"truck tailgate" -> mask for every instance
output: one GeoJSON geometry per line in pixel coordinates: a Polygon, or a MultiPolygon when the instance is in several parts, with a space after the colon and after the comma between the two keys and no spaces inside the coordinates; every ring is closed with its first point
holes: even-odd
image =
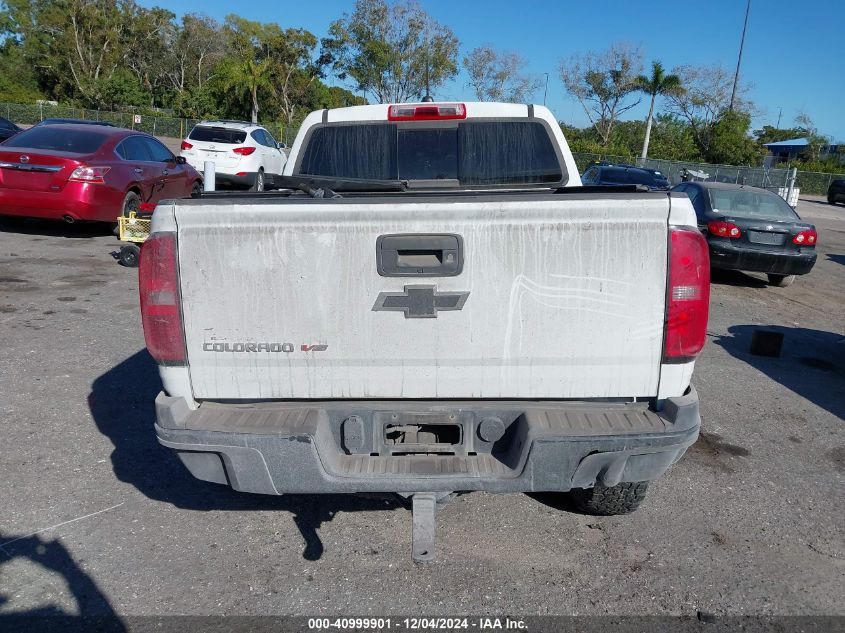
{"type": "Polygon", "coordinates": [[[413,198],[409,196],[338,200],[232,199],[179,201],[175,204],[184,324],[191,383],[196,399],[467,398],[555,398],[645,397],[657,395],[662,349],[667,259],[668,195],[638,193],[597,195],[531,195],[413,198]],[[444,277],[384,277],[376,269],[376,245],[380,235],[409,234],[457,234],[463,239],[463,273],[444,277]],[[402,313],[412,302],[407,286],[423,286],[423,302],[402,313]],[[415,318],[433,306],[431,296],[445,298],[435,317],[415,318]],[[396,293],[396,298],[385,304],[383,293],[396,293]]]}

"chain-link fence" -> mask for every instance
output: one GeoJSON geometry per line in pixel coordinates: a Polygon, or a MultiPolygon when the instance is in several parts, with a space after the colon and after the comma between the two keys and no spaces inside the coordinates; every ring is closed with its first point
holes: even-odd
{"type": "MultiPolygon", "coordinates": [[[[197,119],[176,117],[155,114],[151,115],[132,112],[96,110],[47,103],[29,104],[0,103],[0,114],[16,124],[25,125],[33,125],[47,118],[70,118],[109,122],[117,126],[141,131],[161,137],[185,138],[196,123],[201,122],[197,119]]],[[[261,123],[276,139],[285,143],[291,145],[298,131],[301,121],[289,125],[277,122],[261,123]]]]}
{"type": "MultiPolygon", "coordinates": [[[[764,188],[775,189],[789,186],[789,173],[792,169],[737,166],[654,159],[649,158],[644,161],[630,157],[588,153],[574,153],[575,161],[582,174],[590,164],[602,161],[615,164],[629,164],[657,170],[664,174],[672,185],[678,184],[682,179],[682,171],[687,170],[706,173],[708,181],[736,183],[764,188]]],[[[833,180],[845,178],[843,174],[797,171],[795,187],[800,189],[802,194],[824,195],[833,180]]]]}

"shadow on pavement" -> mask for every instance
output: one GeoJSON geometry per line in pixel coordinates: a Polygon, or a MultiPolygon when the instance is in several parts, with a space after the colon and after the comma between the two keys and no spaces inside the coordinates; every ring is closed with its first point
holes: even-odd
{"type": "MultiPolygon", "coordinates": [[[[18,537],[0,532],[0,567],[10,564],[19,559],[25,559],[49,572],[61,575],[76,605],[76,613],[66,611],[59,606],[45,605],[22,611],[6,611],[10,596],[0,591],[0,607],[5,610],[0,616],[0,630],[74,631],[91,630],[92,620],[97,626],[96,630],[106,633],[118,633],[126,630],[107,598],[94,581],[74,560],[69,551],[57,540],[46,540],[37,535],[18,537]]],[[[14,585],[6,584],[6,590],[14,590],[14,585]]]]}
{"type": "Polygon", "coordinates": [[[155,419],[154,399],[161,389],[157,367],[145,349],[130,357],[95,380],[88,398],[89,407],[98,429],[113,442],[114,448],[111,457],[113,469],[118,479],[134,486],[149,498],[172,504],[179,508],[202,511],[222,510],[227,511],[276,510],[290,513],[305,542],[303,557],[308,560],[318,560],[325,548],[318,534],[319,527],[340,512],[394,510],[403,506],[393,497],[367,497],[352,495],[295,495],[273,496],[239,493],[226,486],[201,481],[193,478],[170,450],[158,445],[153,426],[155,419]]]}
{"type": "Polygon", "coordinates": [[[711,283],[721,285],[725,285],[742,287],[765,288],[768,284],[760,279],[739,271],[734,270],[718,269],[711,269],[711,283]]]}
{"type": "Polygon", "coordinates": [[[733,356],[746,362],[790,390],[845,421],[845,334],[801,328],[774,326],[736,325],[728,328],[729,335],[717,338],[712,342],[722,347],[733,356]],[[780,357],[768,357],[752,355],[749,350],[753,333],[757,328],[784,333],[784,340],[780,357]]]}
{"type": "Polygon", "coordinates": [[[0,223],[0,231],[8,233],[15,233],[25,235],[36,235],[67,238],[72,239],[88,239],[96,237],[109,236],[113,235],[113,225],[103,222],[77,222],[72,224],[62,221],[55,221],[36,219],[14,218],[4,218],[0,223]]]}
{"type": "Polygon", "coordinates": [[[845,255],[839,254],[827,254],[827,259],[833,262],[838,264],[845,265],[845,255]]]}

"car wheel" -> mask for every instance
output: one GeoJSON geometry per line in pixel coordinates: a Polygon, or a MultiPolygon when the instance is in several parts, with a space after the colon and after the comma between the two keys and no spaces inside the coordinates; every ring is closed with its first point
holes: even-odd
{"type": "Polygon", "coordinates": [[[264,171],[260,168],[256,175],[254,184],[251,191],[260,192],[264,191],[265,181],[264,171]]]}
{"type": "Polygon", "coordinates": [[[137,267],[140,253],[140,247],[135,244],[128,244],[121,247],[118,257],[118,262],[125,267],[137,267]]]}
{"type": "Polygon", "coordinates": [[[126,217],[132,212],[137,212],[139,209],[141,201],[139,194],[133,191],[131,191],[126,194],[123,205],[122,212],[122,216],[126,217]]]}
{"type": "Polygon", "coordinates": [[[795,279],[795,275],[788,275],[768,274],[767,276],[770,284],[774,286],[781,287],[788,287],[793,283],[795,279]]]}
{"type": "Polygon", "coordinates": [[[648,486],[648,482],[625,482],[609,487],[597,483],[593,488],[585,489],[573,489],[567,493],[569,499],[576,510],[585,514],[610,516],[630,513],[635,511],[644,499],[648,486]]]}
{"type": "Polygon", "coordinates": [[[837,202],[836,197],[834,194],[829,194],[827,198],[828,203],[832,205],[836,205],[837,202]]]}
{"type": "Polygon", "coordinates": [[[191,198],[196,198],[200,197],[203,191],[203,186],[201,182],[197,181],[193,184],[191,191],[191,195],[190,193],[191,198]]]}

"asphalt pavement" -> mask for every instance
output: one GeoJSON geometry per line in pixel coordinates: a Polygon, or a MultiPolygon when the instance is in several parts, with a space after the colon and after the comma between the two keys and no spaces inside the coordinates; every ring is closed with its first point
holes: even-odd
{"type": "Polygon", "coordinates": [[[767,286],[762,275],[714,274],[708,342],[694,373],[703,411],[702,437],[679,463],[652,485],[642,509],[630,516],[599,518],[571,513],[546,496],[473,494],[458,498],[437,515],[437,562],[420,567],[410,560],[411,513],[393,499],[349,496],[255,496],[193,479],[170,452],[157,444],[153,430],[153,400],[160,387],[155,366],[145,351],[138,313],[136,270],[119,267],[110,254],[120,245],[106,228],[36,222],[0,235],[0,613],[78,613],[98,615],[348,614],[502,614],[845,615],[845,426],[845,207],[802,199],[798,212],[819,227],[819,260],[813,272],[784,289],[767,286]],[[748,352],[753,329],[773,325],[786,334],[781,358],[762,358],[748,352]]]}

